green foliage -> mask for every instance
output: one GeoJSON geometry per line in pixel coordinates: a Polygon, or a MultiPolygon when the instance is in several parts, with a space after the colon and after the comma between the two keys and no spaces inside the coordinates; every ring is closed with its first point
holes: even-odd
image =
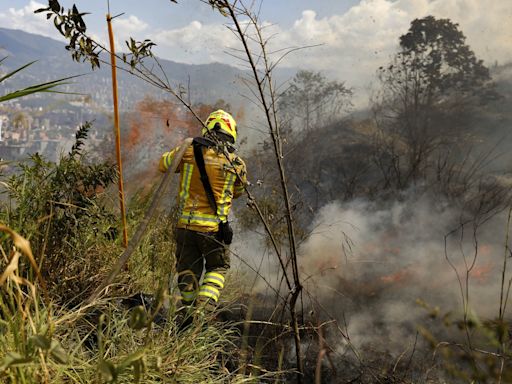
{"type": "MultiPolygon", "coordinates": [[[[221,15],[225,17],[229,17],[229,8],[226,3],[228,3],[224,0],[207,0],[207,1],[211,6],[213,10],[218,10],[221,15]]],[[[202,0],[200,1],[206,2],[206,0],[202,0]]]]}
{"type": "Polygon", "coordinates": [[[456,381],[485,383],[508,382],[512,381],[512,370],[508,363],[512,357],[511,341],[509,335],[511,328],[509,322],[497,319],[485,321],[481,321],[476,315],[472,315],[465,319],[456,320],[451,312],[442,314],[438,307],[433,308],[428,304],[419,299],[418,304],[428,311],[430,326],[419,326],[419,332],[438,358],[438,363],[452,379],[456,381]],[[442,341],[429,329],[437,323],[445,328],[446,334],[442,341]]]}
{"type": "Polygon", "coordinates": [[[63,300],[68,300],[85,290],[88,269],[99,271],[103,266],[107,253],[95,261],[90,253],[92,249],[99,251],[105,242],[114,240],[117,232],[115,216],[102,200],[102,192],[117,179],[116,168],[108,163],[89,163],[86,153],[82,152],[84,141],[91,126],[87,122],[76,132],[76,141],[69,153],[61,157],[58,163],[49,162],[37,153],[31,156],[28,162],[19,164],[19,171],[8,178],[5,184],[11,204],[2,211],[4,222],[30,239],[37,258],[41,261],[43,273],[49,280],[63,300]]]}
{"type": "MultiPolygon", "coordinates": [[[[37,9],[34,13],[41,13],[46,12],[47,19],[53,19],[55,28],[59,31],[60,34],[68,40],[67,50],[71,52],[72,58],[75,61],[89,62],[93,70],[100,67],[101,59],[101,52],[108,50],[87,35],[87,27],[83,17],[89,13],[79,11],[75,4],[71,8],[66,11],[57,0],[49,0],[48,7],[37,9]]],[[[129,64],[132,69],[138,64],[142,62],[144,58],[153,56],[152,49],[155,44],[147,39],[141,42],[136,41],[130,37],[130,41],[125,42],[131,54],[123,54],[121,58],[125,63],[129,64]]]]}
{"type": "Polygon", "coordinates": [[[47,19],[53,18],[54,24],[56,28],[62,36],[69,40],[69,44],[66,47],[67,50],[71,51],[73,60],[78,62],[87,60],[91,63],[92,69],[100,66],[100,57],[101,47],[86,35],[87,28],[83,18],[88,13],[80,13],[75,5],[66,11],[57,0],[49,0],[48,7],[37,9],[35,13],[47,12],[46,15],[47,19]]]}
{"type": "MultiPolygon", "coordinates": [[[[61,308],[50,302],[42,303],[38,287],[28,278],[24,278],[19,264],[14,268],[3,268],[0,299],[0,382],[5,383],[25,383],[29,384],[44,383],[159,383],[164,382],[195,383],[241,383],[245,380],[226,370],[219,356],[230,358],[233,353],[233,341],[236,336],[233,330],[211,324],[212,319],[199,317],[185,334],[177,332],[176,314],[173,308],[169,311],[166,322],[160,325],[152,324],[153,314],[144,312],[144,327],[134,327],[128,311],[116,300],[92,302],[87,308],[72,310],[61,308]]],[[[7,260],[6,250],[10,250],[10,260],[21,260],[22,255],[29,250],[28,242],[21,242],[24,247],[16,246],[16,242],[7,237],[0,240],[0,252],[7,260]]],[[[3,228],[13,236],[20,237],[3,228]]],[[[136,311],[141,315],[141,307],[136,311]]]]}
{"type": "MultiPolygon", "coordinates": [[[[227,370],[224,361],[233,359],[236,352],[233,342],[237,339],[236,329],[217,324],[208,316],[198,316],[189,330],[179,333],[176,307],[177,293],[164,291],[155,297],[156,305],[148,309],[140,306],[130,310],[118,299],[103,299],[73,309],[54,303],[55,290],[50,292],[52,299],[42,302],[39,288],[24,265],[24,256],[31,254],[29,243],[11,230],[3,226],[1,230],[11,235],[0,237],[0,382],[33,384],[40,383],[159,383],[163,382],[196,383],[243,383],[248,379],[227,370]],[[164,301],[170,302],[168,312],[161,315],[158,324],[153,323],[164,301]]],[[[169,228],[162,219],[150,229],[150,240],[142,244],[134,262],[145,267],[130,274],[133,283],[144,276],[157,281],[167,287],[169,268],[163,261],[172,259],[168,246],[169,228]],[[157,265],[151,266],[148,262],[147,253],[157,253],[152,257],[157,265]]],[[[101,262],[90,243],[75,244],[74,253],[62,254],[66,262],[79,265],[89,284],[94,285],[95,270],[91,269],[88,264],[101,262]],[[73,260],[82,252],[91,259],[73,260]]],[[[103,247],[106,252],[118,251],[118,247],[111,242],[103,247]]],[[[136,288],[147,291],[154,289],[150,281],[136,288]]],[[[59,276],[57,283],[62,286],[66,285],[67,276],[59,276]]],[[[134,287],[123,287],[128,290],[134,287]]]]}
{"type": "Polygon", "coordinates": [[[148,39],[143,40],[145,41],[139,42],[136,41],[132,38],[130,38],[130,42],[126,41],[126,44],[131,54],[123,54],[122,58],[124,62],[129,64],[132,69],[139,63],[142,63],[143,59],[147,57],[153,57],[152,50],[151,52],[152,47],[156,45],[148,39]]]}
{"type": "Polygon", "coordinates": [[[10,259],[9,264],[3,272],[0,281],[2,289],[0,296],[0,314],[1,322],[0,343],[1,347],[0,378],[4,383],[8,377],[14,382],[18,382],[14,379],[20,371],[25,373],[19,378],[37,377],[41,374],[32,368],[35,363],[41,360],[52,361],[58,364],[64,364],[68,362],[68,355],[58,340],[54,338],[49,327],[47,315],[49,308],[42,305],[35,285],[28,279],[22,277],[22,264],[25,258],[32,258],[31,251],[28,242],[12,230],[2,225],[2,231],[9,235],[1,237],[0,248],[4,260],[10,259]],[[5,253],[9,249],[9,258],[5,253]]]}

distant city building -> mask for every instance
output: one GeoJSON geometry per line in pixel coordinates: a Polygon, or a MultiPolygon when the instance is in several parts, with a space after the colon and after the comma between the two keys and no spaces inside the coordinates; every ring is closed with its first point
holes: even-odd
{"type": "Polygon", "coordinates": [[[3,131],[2,131],[4,123],[8,121],[8,117],[4,115],[0,115],[0,141],[3,141],[3,131]]]}

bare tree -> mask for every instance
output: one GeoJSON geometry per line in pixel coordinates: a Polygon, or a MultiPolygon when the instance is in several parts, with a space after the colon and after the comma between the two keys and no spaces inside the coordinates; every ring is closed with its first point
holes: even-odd
{"type": "MultiPolygon", "coordinates": [[[[240,40],[246,57],[253,75],[253,84],[255,88],[254,96],[259,103],[264,114],[274,150],[276,165],[279,172],[279,178],[285,210],[285,216],[287,225],[289,253],[285,264],[281,263],[289,291],[288,298],[288,305],[293,325],[297,371],[297,382],[302,383],[304,371],[303,358],[301,347],[299,325],[296,306],[303,288],[300,281],[298,263],[295,227],[292,211],[292,205],[287,183],[287,178],[283,161],[283,145],[277,111],[275,84],[272,77],[272,72],[276,64],[272,63],[267,51],[268,40],[263,36],[261,27],[259,23],[258,16],[241,2],[236,0],[232,2],[220,0],[216,1],[209,0],[210,4],[225,15],[229,15],[234,24],[231,29],[240,40]],[[249,26],[253,28],[253,35],[238,21],[242,15],[250,20],[249,26]],[[255,52],[249,48],[250,40],[255,41],[260,50],[255,52]],[[258,62],[263,62],[260,68],[258,62]],[[288,273],[288,266],[292,268],[288,273]],[[291,271],[292,278],[288,277],[291,271]]],[[[283,259],[280,250],[276,248],[277,255],[282,262],[283,259]]]]}
{"type": "Polygon", "coordinates": [[[346,110],[350,105],[350,98],[352,94],[352,90],[346,87],[343,82],[333,81],[329,81],[319,72],[300,70],[293,78],[290,83],[288,88],[279,96],[278,104],[282,115],[285,121],[289,121],[292,127],[302,128],[309,132],[314,126],[318,127],[332,122],[339,118],[342,112],[346,110]]]}

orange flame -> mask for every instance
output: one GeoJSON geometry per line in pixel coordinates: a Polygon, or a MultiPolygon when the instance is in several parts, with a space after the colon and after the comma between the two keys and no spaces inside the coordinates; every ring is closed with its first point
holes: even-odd
{"type": "Polygon", "coordinates": [[[403,283],[409,281],[413,276],[413,274],[409,266],[391,274],[385,275],[380,277],[380,281],[387,284],[398,283],[403,283]]]}

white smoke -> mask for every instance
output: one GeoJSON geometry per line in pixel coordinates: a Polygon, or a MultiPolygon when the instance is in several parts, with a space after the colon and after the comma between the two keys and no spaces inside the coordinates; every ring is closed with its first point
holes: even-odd
{"type": "MultiPolygon", "coordinates": [[[[385,205],[362,200],[345,203],[335,202],[328,204],[319,211],[312,225],[312,232],[299,249],[301,278],[307,292],[304,296],[307,307],[321,320],[335,318],[340,325],[345,324],[352,343],[358,347],[374,343],[396,351],[403,350],[404,341],[414,342],[417,326],[428,318],[429,311],[418,304],[418,300],[427,304],[432,308],[439,307],[439,315],[453,311],[454,318],[462,318],[467,270],[471,269],[469,275],[469,307],[471,312],[482,318],[494,318],[498,315],[506,226],[506,214],[502,213],[476,228],[470,222],[461,227],[460,211],[446,202],[411,193],[402,200],[385,205]]],[[[245,263],[258,270],[267,282],[258,279],[254,289],[259,292],[270,282],[279,283],[279,265],[273,255],[262,252],[264,235],[244,234],[235,246],[245,263]]],[[[266,294],[273,292],[267,288],[266,294]]]]}

